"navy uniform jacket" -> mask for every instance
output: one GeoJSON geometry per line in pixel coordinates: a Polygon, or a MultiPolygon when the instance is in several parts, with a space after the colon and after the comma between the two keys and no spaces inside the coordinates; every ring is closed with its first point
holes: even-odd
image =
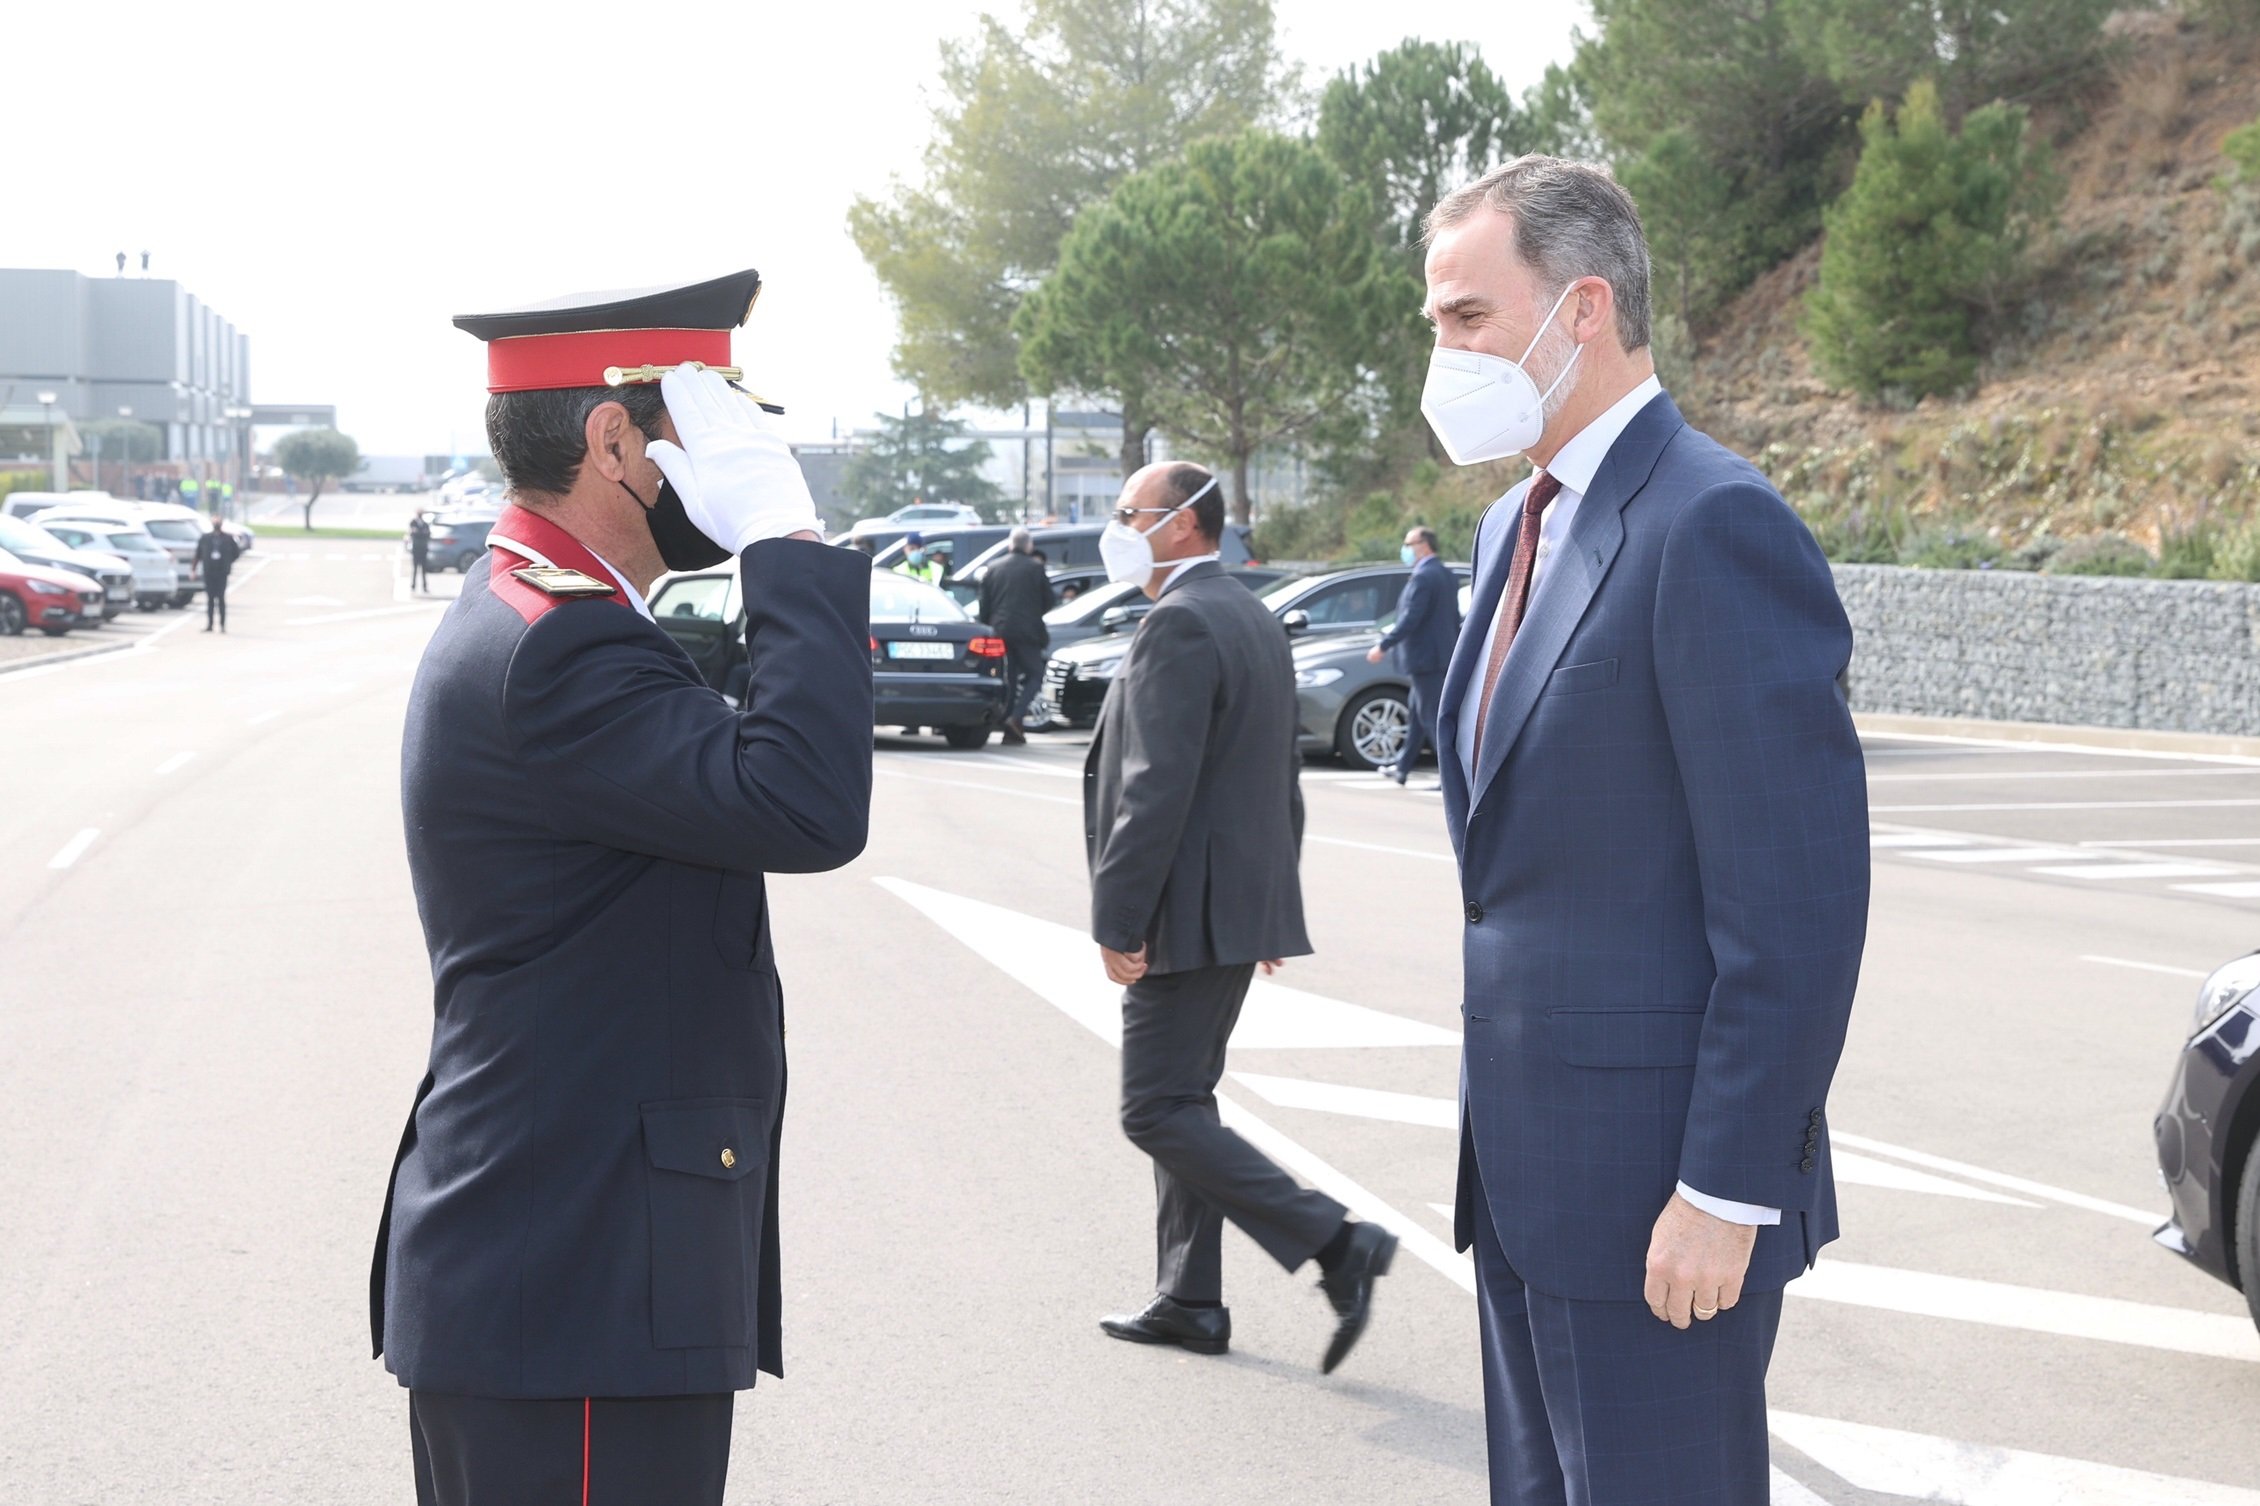
{"type": "MultiPolygon", "coordinates": [[[[868,557],[800,540],[757,542],[741,556],[751,683],[740,713],[709,688],[675,642],[619,596],[555,598],[511,575],[525,561],[500,544],[472,571],[425,652],[407,711],[402,774],[408,855],[434,975],[435,1024],[428,1071],[403,1137],[371,1270],[372,1338],[403,1385],[493,1398],[710,1393],[752,1386],[757,1368],[779,1373],[778,1140],[786,1079],[780,985],[774,970],[762,874],[836,869],[864,847],[871,782],[868,557]]],[[[512,507],[493,531],[601,582],[614,579],[591,553],[541,515],[512,507]]]]}
{"type": "Polygon", "coordinates": [[[1464,913],[1463,1135],[1455,1243],[1467,1249],[1478,1217],[1490,1217],[1512,1269],[1533,1289],[1574,1300],[1640,1301],[1652,1228],[1680,1180],[1713,1197],[1783,1210],[1781,1224],[1759,1228],[1744,1290],[1781,1290],[1838,1232],[1825,1111],[1862,963],[1869,897],[1869,831],[1862,749],[1838,685],[1853,639],[1826,561],[1803,524],[1755,468],[1686,424],[1668,397],[1657,395],[1616,439],[1542,574],[1496,685],[1474,770],[1456,752],[1460,717],[1509,573],[1522,489],[1491,510],[1479,529],[1472,605],[1444,692],[1438,731],[1448,826],[1460,859],[1464,913]]]}
{"type": "Polygon", "coordinates": [[[1381,640],[1380,647],[1394,653],[1399,670],[1408,675],[1443,674],[1449,667],[1461,623],[1456,601],[1459,581],[1443,561],[1432,554],[1418,561],[1402,590],[1393,625],[1381,640]]]}

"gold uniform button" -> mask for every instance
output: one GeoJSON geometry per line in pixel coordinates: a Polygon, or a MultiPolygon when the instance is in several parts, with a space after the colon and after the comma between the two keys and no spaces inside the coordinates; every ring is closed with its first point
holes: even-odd
{"type": "Polygon", "coordinates": [[[734,1168],[736,1161],[734,1151],[726,1146],[720,1153],[720,1159],[722,1166],[726,1169],[734,1168]]]}

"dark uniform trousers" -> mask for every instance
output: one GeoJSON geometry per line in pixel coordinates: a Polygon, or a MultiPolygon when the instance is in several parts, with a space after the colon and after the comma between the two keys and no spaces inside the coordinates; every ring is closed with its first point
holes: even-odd
{"type": "Polygon", "coordinates": [[[207,605],[207,629],[214,625],[216,615],[217,624],[223,632],[226,628],[227,614],[226,596],[230,572],[226,569],[215,570],[207,568],[205,575],[205,594],[207,605]]]}
{"type": "Polygon", "coordinates": [[[1416,769],[1425,750],[1435,743],[1437,720],[1444,689],[1445,672],[1412,672],[1407,737],[1396,769],[1407,780],[1416,769]]]}
{"type": "Polygon", "coordinates": [[[410,1392],[410,1421],[417,1506],[718,1506],[723,1501],[734,1405],[732,1393],[626,1398],[514,1399],[458,1396],[419,1390],[410,1392]]]}
{"type": "Polygon", "coordinates": [[[1339,1229],[1348,1211],[1331,1197],[1303,1187],[1221,1122],[1214,1091],[1224,1071],[1227,1044],[1256,971],[1253,963],[1147,975],[1127,988],[1123,1002],[1123,1129],[1130,1140],[1153,1159],[1157,1192],[1157,1289],[1181,1301],[1212,1303],[1221,1300],[1221,1230],[1226,1217],[1290,1272],[1315,1255],[1339,1229]]]}

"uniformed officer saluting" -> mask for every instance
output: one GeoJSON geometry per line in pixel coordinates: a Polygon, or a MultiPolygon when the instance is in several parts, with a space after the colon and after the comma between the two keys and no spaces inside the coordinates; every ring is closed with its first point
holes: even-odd
{"type": "Polygon", "coordinates": [[[425,652],[406,716],[402,785],[410,864],[436,985],[433,1046],[394,1170],[371,1275],[372,1335],[388,1366],[408,1389],[418,1502],[455,1506],[537,1502],[656,1506],[722,1501],[734,1392],[780,1370],[776,1149],[787,1074],[762,875],[836,869],[864,847],[871,785],[867,556],[822,545],[809,490],[787,446],[719,368],[760,284],[753,271],[686,288],[564,301],[455,323],[489,342],[488,436],[512,498],[425,652]],[[741,713],[723,700],[651,618],[643,594],[665,569],[711,565],[735,554],[742,574],[751,680],[741,713]]]}

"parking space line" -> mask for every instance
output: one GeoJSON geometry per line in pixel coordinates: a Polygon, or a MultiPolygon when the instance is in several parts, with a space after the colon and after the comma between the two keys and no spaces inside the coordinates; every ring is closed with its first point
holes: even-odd
{"type": "MultiPolygon", "coordinates": [[[[2037,847],[2006,847],[1948,851],[1917,851],[1909,855],[1939,862],[1962,864],[1982,864],[2026,861],[2033,862],[2060,861],[2082,857],[2076,849],[2037,847]]],[[[2097,862],[2103,860],[2101,855],[2096,855],[2097,862]]]]}
{"type": "Polygon", "coordinates": [[[2210,975],[2202,971],[2174,966],[2092,954],[2084,954],[2077,959],[2086,962],[2152,972],[2167,975],[2201,980],[2210,975]]]}
{"type": "Polygon", "coordinates": [[[2217,875],[2233,871],[2217,864],[2201,863],[2110,863],[2091,859],[2079,864],[2035,867],[2032,872],[2051,876],[2090,879],[2128,880],[2217,875]]]}
{"type": "Polygon", "coordinates": [[[2132,849],[2141,850],[2179,848],[2260,847],[2260,837],[2236,837],[2228,838],[2118,840],[2093,840],[2081,841],[2076,845],[2085,849],[2132,849]]]}
{"type": "Polygon", "coordinates": [[[1971,1180],[2136,1223],[2150,1229],[2164,1221],[2160,1214],[1970,1164],[1831,1128],[1832,1143],[1885,1156],[1971,1180]]]}
{"type": "MultiPolygon", "coordinates": [[[[2060,1456],[1960,1441],[1889,1428],[1772,1410],[1768,1427],[1780,1440],[1844,1483],[1868,1494],[1938,1503],[1942,1506],[2051,1506],[2076,1501],[2087,1506],[2260,1506],[2260,1491],[2060,1456]]],[[[1775,1469],[1771,1506],[1800,1506],[1819,1497],[1784,1493],[1782,1472],[1775,1469]]]]}
{"type": "MultiPolygon", "coordinates": [[[[2215,764],[2225,766],[2260,767],[2260,757],[2236,754],[2134,749],[2067,742],[2041,741],[1914,733],[1861,733],[1863,742],[1908,742],[1926,745],[1946,745],[1936,751],[1946,752],[1964,748],[1995,750],[2013,753],[2059,753],[2098,757],[2215,764]]],[[[1923,750],[1869,749],[1870,753],[1885,752],[1915,753],[1923,750]]]]}
{"type": "Polygon", "coordinates": [[[82,857],[100,835],[99,828],[86,828],[75,834],[50,860],[48,866],[52,870],[61,870],[70,868],[82,857]]]}
{"type": "Polygon", "coordinates": [[[1872,832],[1870,836],[1870,849],[1904,850],[1911,849],[1960,847],[1969,845],[1972,838],[1939,833],[1901,832],[1872,832]]]}
{"type": "Polygon", "coordinates": [[[2260,775],[2260,767],[2211,767],[2166,769],[2130,768],[1887,774],[1869,775],[1870,783],[1990,781],[2019,781],[2114,778],[2131,779],[2171,778],[2227,778],[2260,775]]]}
{"type": "Polygon", "coordinates": [[[169,758],[154,771],[158,776],[165,776],[177,771],[197,756],[194,750],[184,750],[169,758]]]}
{"type": "Polygon", "coordinates": [[[2230,898],[2260,898],[2260,882],[2230,882],[2228,883],[2179,884],[2171,886],[2178,891],[2230,898]]]}
{"type": "Polygon", "coordinates": [[[2140,809],[2207,809],[2260,807],[2260,799],[2217,799],[2184,801],[2162,800],[2097,801],[2087,802],[2019,802],[1888,805],[1870,806],[1873,812],[1904,813],[2119,810],[2140,809]]]}

